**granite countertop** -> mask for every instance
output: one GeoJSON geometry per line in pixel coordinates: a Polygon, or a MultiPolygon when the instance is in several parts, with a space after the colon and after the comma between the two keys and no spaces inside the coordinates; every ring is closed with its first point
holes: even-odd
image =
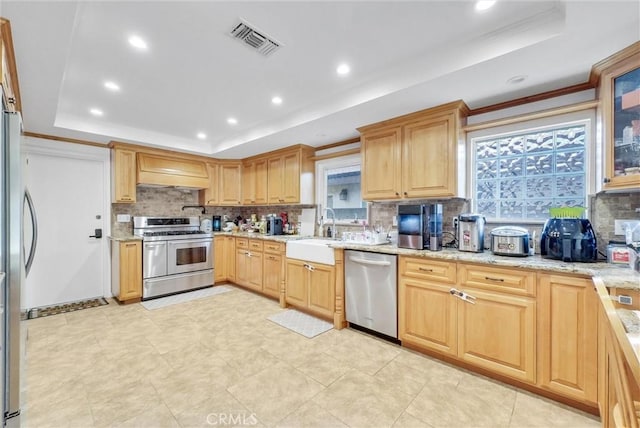
{"type": "Polygon", "coordinates": [[[308,239],[312,239],[312,237],[305,237],[298,235],[269,235],[253,232],[254,233],[244,232],[231,232],[217,231],[213,232],[214,236],[232,236],[238,238],[244,238],[264,240],[268,240],[280,242],[286,242],[292,240],[308,239]]]}
{"type": "Polygon", "coordinates": [[[133,235],[131,234],[118,234],[114,235],[111,235],[107,238],[113,241],[119,241],[123,242],[130,241],[141,241],[143,237],[133,235]]]}

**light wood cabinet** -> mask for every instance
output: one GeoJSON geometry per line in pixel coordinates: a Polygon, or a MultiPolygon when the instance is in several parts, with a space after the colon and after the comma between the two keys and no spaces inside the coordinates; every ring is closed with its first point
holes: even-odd
{"type": "Polygon", "coordinates": [[[284,284],[285,271],[284,270],[285,246],[283,243],[266,241],[264,244],[263,267],[263,293],[264,293],[272,297],[279,298],[284,284]]]}
{"type": "Polygon", "coordinates": [[[219,167],[218,163],[208,162],[207,167],[209,178],[209,184],[207,188],[203,189],[200,193],[200,205],[219,205],[219,190],[220,184],[219,167]]]}
{"type": "Polygon", "coordinates": [[[242,168],[242,201],[243,205],[266,205],[267,203],[268,182],[267,159],[256,159],[246,162],[244,162],[242,168]]]}
{"type": "Polygon", "coordinates": [[[286,286],[285,301],[294,306],[311,311],[320,316],[333,320],[335,309],[335,267],[333,266],[316,263],[312,263],[294,259],[287,259],[286,264],[286,286]]]}
{"type": "Polygon", "coordinates": [[[214,237],[214,279],[215,283],[220,283],[228,281],[235,281],[235,238],[231,236],[218,235],[214,237]]]}
{"type": "Polygon", "coordinates": [[[258,241],[238,238],[236,241],[236,268],[235,283],[239,285],[244,286],[257,291],[262,291],[263,264],[262,243],[258,241]]]}
{"type": "Polygon", "coordinates": [[[234,205],[236,206],[241,204],[241,164],[238,160],[233,162],[219,163],[219,171],[218,204],[221,205],[234,205]]]}
{"type": "Polygon", "coordinates": [[[535,283],[535,273],[502,268],[478,266],[461,263],[431,260],[422,258],[400,257],[399,264],[399,334],[401,343],[435,351],[512,378],[532,384],[536,383],[536,302],[534,297],[522,296],[522,288],[512,286],[518,284],[535,283]],[[452,292],[463,292],[473,297],[467,300],[458,299],[452,292]]]}
{"type": "Polygon", "coordinates": [[[112,185],[112,202],[117,203],[136,203],[136,152],[133,150],[118,148],[112,148],[111,153],[112,185]]]}
{"type": "Polygon", "coordinates": [[[140,301],[142,294],[142,241],[112,241],[111,244],[112,261],[111,259],[112,273],[112,294],[120,301],[126,303],[140,301]]]}
{"type": "Polygon", "coordinates": [[[531,383],[536,383],[536,337],[535,333],[536,305],[535,299],[462,287],[462,290],[475,298],[472,303],[458,299],[458,355],[462,360],[512,378],[531,383]]]}
{"type": "Polygon", "coordinates": [[[539,289],[538,342],[540,346],[538,356],[540,374],[539,383],[542,388],[585,402],[597,403],[597,296],[591,279],[562,275],[538,274],[539,289]]]}
{"type": "Polygon", "coordinates": [[[460,195],[458,176],[458,148],[463,142],[461,128],[465,123],[469,108],[461,101],[451,103],[360,128],[361,137],[362,175],[362,198],[366,200],[382,200],[408,198],[451,197],[460,195]]]}
{"type": "Polygon", "coordinates": [[[400,340],[405,344],[410,344],[450,355],[457,356],[457,301],[450,295],[450,289],[455,285],[456,277],[456,264],[453,263],[406,257],[399,257],[399,291],[398,308],[399,318],[398,323],[400,340]]]}
{"type": "Polygon", "coordinates": [[[635,189],[640,188],[640,124],[640,66],[640,41],[632,45],[595,65],[592,72],[600,73],[600,82],[597,90],[600,101],[598,108],[598,115],[605,151],[604,190],[635,189]]]}
{"type": "Polygon", "coordinates": [[[304,204],[313,203],[314,194],[313,183],[314,165],[311,157],[315,151],[311,147],[301,146],[293,150],[289,149],[267,157],[267,200],[269,204],[287,204],[302,203],[304,204]]]}

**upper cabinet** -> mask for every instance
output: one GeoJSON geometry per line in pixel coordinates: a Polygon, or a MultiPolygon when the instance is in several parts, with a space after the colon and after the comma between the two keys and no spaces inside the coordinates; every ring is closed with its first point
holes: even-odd
{"type": "Polygon", "coordinates": [[[217,163],[213,162],[208,162],[207,166],[209,177],[209,184],[207,188],[203,189],[200,193],[200,205],[219,205],[219,167],[217,163]]]}
{"type": "Polygon", "coordinates": [[[600,101],[598,114],[601,124],[604,151],[605,153],[604,190],[629,189],[638,189],[640,185],[640,41],[636,43],[599,63],[594,66],[594,72],[600,73],[600,80],[598,88],[600,101]]]}
{"type": "Polygon", "coordinates": [[[286,149],[280,152],[277,152],[267,157],[268,186],[267,191],[267,200],[269,204],[309,204],[313,203],[314,195],[313,183],[314,175],[314,164],[312,158],[314,151],[312,148],[304,146],[298,146],[294,149],[286,149]]]}
{"type": "Polygon", "coordinates": [[[359,128],[361,135],[362,176],[362,198],[368,200],[387,200],[407,198],[453,197],[462,195],[459,189],[463,183],[458,183],[458,146],[464,143],[461,127],[466,123],[468,108],[461,100],[451,103],[359,128]]]}
{"type": "Polygon", "coordinates": [[[182,158],[170,155],[140,152],[137,155],[137,183],[145,185],[175,186],[199,189],[203,189],[209,187],[209,179],[207,165],[203,160],[195,158],[182,158]]]}
{"type": "Polygon", "coordinates": [[[242,205],[267,205],[268,177],[267,167],[268,163],[266,157],[244,161],[242,167],[242,205]]]}
{"type": "Polygon", "coordinates": [[[234,205],[236,206],[241,204],[241,191],[242,165],[240,161],[220,161],[218,166],[219,170],[219,180],[218,191],[219,205],[234,205]]]}
{"type": "Polygon", "coordinates": [[[117,203],[132,203],[136,202],[136,151],[117,147],[111,150],[112,190],[112,202],[117,203]]]}
{"type": "Polygon", "coordinates": [[[10,111],[20,111],[20,97],[15,60],[10,24],[8,20],[0,18],[0,81],[2,88],[2,95],[4,99],[4,105],[10,111]]]}

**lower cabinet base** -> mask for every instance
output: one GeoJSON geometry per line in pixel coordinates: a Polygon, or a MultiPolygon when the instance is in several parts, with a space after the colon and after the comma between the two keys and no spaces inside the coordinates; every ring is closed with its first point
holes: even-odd
{"type": "Polygon", "coordinates": [[[445,362],[479,374],[519,388],[564,404],[593,415],[600,416],[598,405],[596,403],[590,404],[570,399],[555,393],[549,391],[534,385],[519,381],[467,363],[463,361],[429,350],[410,344],[402,343],[402,346],[445,362]]]}
{"type": "Polygon", "coordinates": [[[140,297],[131,299],[121,300],[116,297],[115,296],[115,300],[120,304],[121,304],[125,305],[135,303],[139,303],[143,300],[140,297]]]}

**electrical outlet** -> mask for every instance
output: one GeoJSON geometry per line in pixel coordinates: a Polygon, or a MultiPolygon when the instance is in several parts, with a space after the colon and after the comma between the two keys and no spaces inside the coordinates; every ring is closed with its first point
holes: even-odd
{"type": "Polygon", "coordinates": [[[459,217],[455,216],[453,217],[452,218],[452,225],[454,229],[458,227],[458,218],[459,217]]]}
{"type": "Polygon", "coordinates": [[[618,295],[618,302],[621,304],[627,305],[631,305],[633,304],[633,300],[631,296],[624,295],[620,295],[619,297],[618,295]]]}
{"type": "Polygon", "coordinates": [[[615,235],[620,235],[625,236],[625,231],[627,227],[631,227],[632,230],[640,225],[640,220],[630,219],[614,219],[614,231],[615,235]]]}
{"type": "Polygon", "coordinates": [[[131,216],[128,214],[118,214],[117,217],[117,222],[123,222],[125,223],[131,221],[131,216]]]}

